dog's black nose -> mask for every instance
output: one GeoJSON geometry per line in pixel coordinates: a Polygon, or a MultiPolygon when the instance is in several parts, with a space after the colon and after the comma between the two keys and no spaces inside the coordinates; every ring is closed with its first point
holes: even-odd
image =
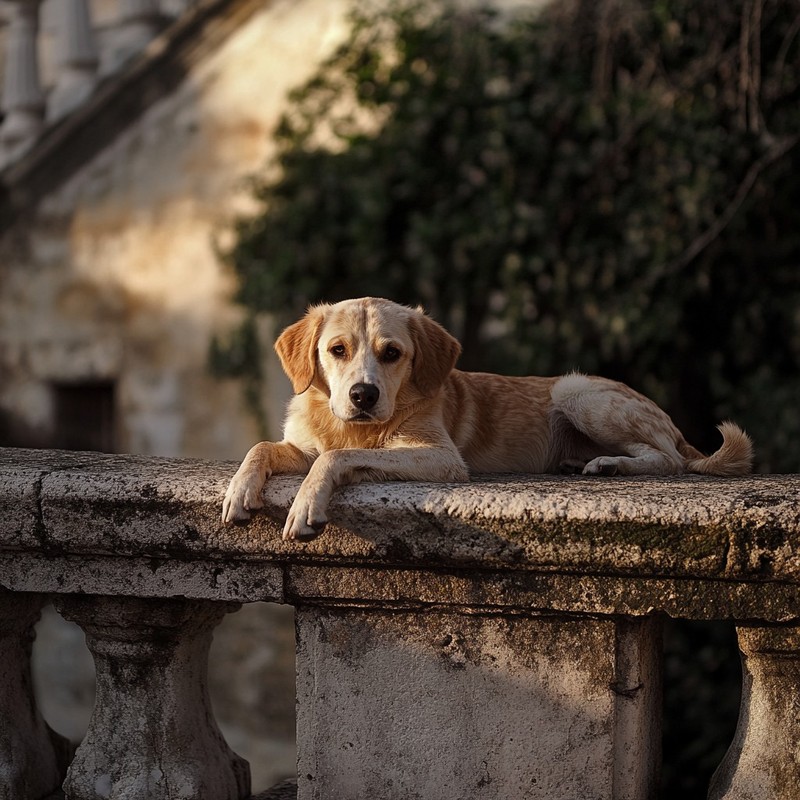
{"type": "Polygon", "coordinates": [[[350,399],[354,406],[363,411],[368,411],[373,408],[378,400],[380,393],[379,389],[375,385],[362,383],[359,383],[352,386],[349,393],[350,399]]]}

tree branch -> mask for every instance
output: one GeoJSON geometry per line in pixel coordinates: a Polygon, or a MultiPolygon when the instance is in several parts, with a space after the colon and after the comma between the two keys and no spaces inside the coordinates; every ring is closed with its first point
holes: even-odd
{"type": "Polygon", "coordinates": [[[706,231],[694,240],[684,252],[669,265],[668,273],[678,272],[687,266],[715,240],[729,224],[745,200],[760,174],[770,165],[785,155],[800,142],[800,135],[779,139],[757,160],[750,167],[739,186],[734,196],[722,213],[706,231]]]}

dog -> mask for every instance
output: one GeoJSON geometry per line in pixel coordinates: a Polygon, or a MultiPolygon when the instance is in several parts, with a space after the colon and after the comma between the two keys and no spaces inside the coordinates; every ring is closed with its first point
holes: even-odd
{"type": "Polygon", "coordinates": [[[275,473],[306,474],[283,527],[284,540],[311,540],[327,526],[326,510],[333,492],[338,486],[366,481],[407,480],[449,482],[468,482],[470,473],[540,473],[581,472],[585,475],[677,475],[688,472],[724,477],[750,473],[754,449],[748,435],[730,421],[718,426],[724,440],[719,450],[707,457],[690,445],[665,412],[651,400],[618,381],[575,373],[557,377],[512,377],[455,370],[462,347],[452,335],[422,311],[377,298],[362,298],[311,307],[301,320],[287,327],[274,346],[296,394],[289,403],[282,442],[262,442],[251,448],[230,483],[223,502],[223,523],[243,521],[263,505],[261,494],[267,479],[275,473]]]}

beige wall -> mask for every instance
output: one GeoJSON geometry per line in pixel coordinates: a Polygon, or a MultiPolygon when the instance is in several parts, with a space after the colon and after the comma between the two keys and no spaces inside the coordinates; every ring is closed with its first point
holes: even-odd
{"type": "MultiPolygon", "coordinates": [[[[275,0],[258,13],[199,65],[174,94],[150,107],[147,113],[54,193],[0,241],[0,406],[40,433],[52,425],[52,381],[115,380],[117,385],[118,445],[120,450],[149,454],[239,458],[258,437],[257,426],[243,404],[239,382],[211,378],[207,370],[207,353],[212,334],[228,332],[240,317],[230,300],[236,281],[215,255],[214,242],[234,215],[247,207],[245,177],[265,163],[270,151],[270,133],[284,105],[287,90],[302,81],[345,32],[343,0],[275,0]]],[[[281,376],[270,382],[266,402],[270,436],[277,435],[288,386],[281,376]]]]}

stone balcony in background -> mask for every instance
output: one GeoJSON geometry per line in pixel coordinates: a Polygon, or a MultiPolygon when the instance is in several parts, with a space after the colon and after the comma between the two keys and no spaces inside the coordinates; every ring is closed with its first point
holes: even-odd
{"type": "Polygon", "coordinates": [[[709,789],[712,800],[795,800],[800,794],[800,715],[800,476],[756,476],[741,479],[490,476],[460,485],[415,483],[365,484],[337,492],[325,535],[308,545],[280,541],[280,523],[300,482],[298,477],[273,478],[266,491],[267,509],[245,527],[220,525],[221,498],[236,465],[127,456],[0,449],[0,579],[3,627],[0,639],[0,799],[31,800],[64,796],[70,800],[244,800],[250,797],[248,765],[228,748],[212,716],[206,685],[207,654],[214,626],[241,603],[267,600],[296,607],[298,781],[260,797],[312,800],[458,800],[644,800],[657,797],[660,760],[661,676],[660,622],[665,617],[737,620],[744,670],[742,710],[737,734],[709,789]],[[75,752],[42,721],[31,695],[29,665],[32,626],[46,601],[83,628],[96,663],[97,700],[87,735],[75,752]]]}

